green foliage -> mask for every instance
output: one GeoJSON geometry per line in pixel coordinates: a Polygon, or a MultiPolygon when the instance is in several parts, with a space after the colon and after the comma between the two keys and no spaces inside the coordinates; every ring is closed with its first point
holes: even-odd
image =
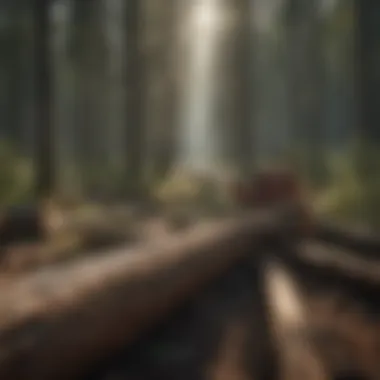
{"type": "Polygon", "coordinates": [[[328,160],[330,176],[330,183],[319,194],[315,203],[315,208],[317,212],[335,219],[357,222],[364,222],[374,226],[380,226],[380,150],[376,147],[367,145],[354,144],[346,150],[338,153],[330,154],[328,160]]]}
{"type": "Polygon", "coordinates": [[[298,147],[279,159],[270,162],[266,160],[259,168],[263,169],[274,167],[289,167],[296,171],[307,190],[316,213],[338,221],[357,223],[365,223],[375,227],[380,227],[380,147],[367,143],[362,143],[357,139],[344,149],[334,151],[322,150],[318,156],[312,155],[312,152],[304,147],[298,147]]]}
{"type": "Polygon", "coordinates": [[[32,195],[34,177],[33,168],[31,161],[20,155],[9,145],[3,142],[4,143],[0,143],[0,203],[3,205],[7,205],[26,201],[30,199],[32,195]]]}
{"type": "Polygon", "coordinates": [[[228,204],[228,198],[226,194],[226,186],[212,178],[199,174],[179,170],[174,172],[165,180],[156,184],[152,191],[154,198],[165,207],[170,210],[175,210],[181,213],[196,215],[206,215],[210,214],[214,215],[224,211],[228,204]]]}

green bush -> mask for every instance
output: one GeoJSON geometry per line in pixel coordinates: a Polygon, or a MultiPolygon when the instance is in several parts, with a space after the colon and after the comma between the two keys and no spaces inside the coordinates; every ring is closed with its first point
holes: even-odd
{"type": "Polygon", "coordinates": [[[344,151],[334,153],[329,155],[328,164],[329,174],[330,179],[328,184],[319,194],[316,200],[315,207],[316,211],[324,215],[329,216],[335,219],[367,223],[373,226],[380,226],[380,150],[376,147],[368,145],[364,146],[356,145],[352,145],[344,151]]]}
{"type": "Polygon", "coordinates": [[[157,183],[153,188],[152,192],[155,199],[166,208],[171,210],[175,210],[187,213],[202,215],[215,215],[219,214],[225,210],[228,204],[228,200],[226,195],[225,186],[215,179],[208,176],[179,170],[174,172],[165,180],[157,183]]]}
{"type": "Polygon", "coordinates": [[[0,201],[1,205],[8,205],[26,201],[30,199],[32,195],[34,176],[33,166],[31,161],[17,153],[9,144],[4,143],[0,143],[0,201]]]}
{"type": "Polygon", "coordinates": [[[279,167],[287,166],[294,169],[298,174],[306,187],[316,213],[336,220],[357,223],[366,223],[370,225],[380,227],[380,147],[368,143],[364,144],[356,140],[343,149],[339,150],[321,150],[319,156],[311,156],[310,152],[303,147],[299,147],[272,161],[266,160],[262,168],[279,167]]]}

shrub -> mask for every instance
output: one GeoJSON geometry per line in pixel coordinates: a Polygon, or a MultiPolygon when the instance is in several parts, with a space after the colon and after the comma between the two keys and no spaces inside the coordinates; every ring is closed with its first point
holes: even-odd
{"type": "Polygon", "coordinates": [[[19,154],[9,145],[4,142],[0,144],[0,201],[2,205],[8,205],[26,201],[31,199],[34,180],[34,174],[32,162],[19,154]]]}
{"type": "Polygon", "coordinates": [[[319,194],[316,200],[315,207],[316,211],[336,219],[344,220],[365,222],[374,226],[380,226],[380,152],[376,147],[366,146],[352,146],[345,150],[329,155],[328,163],[330,174],[330,180],[328,185],[319,194]]]}

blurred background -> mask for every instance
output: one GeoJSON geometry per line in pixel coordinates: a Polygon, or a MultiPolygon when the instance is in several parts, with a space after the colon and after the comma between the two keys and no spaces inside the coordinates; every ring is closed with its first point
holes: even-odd
{"type": "Polygon", "coordinates": [[[202,204],[203,208],[217,209],[225,206],[225,183],[267,167],[289,167],[296,170],[306,189],[308,198],[317,212],[334,220],[364,224],[376,229],[380,224],[380,125],[379,85],[380,81],[380,2],[375,0],[141,0],[137,1],[115,0],[1,0],[0,5],[0,200],[3,207],[48,197],[61,205],[92,203],[148,202],[159,199],[161,203],[202,204]]]}

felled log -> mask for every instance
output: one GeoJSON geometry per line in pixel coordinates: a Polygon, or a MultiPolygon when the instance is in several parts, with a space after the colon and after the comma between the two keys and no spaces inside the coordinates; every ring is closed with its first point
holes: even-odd
{"type": "Polygon", "coordinates": [[[16,282],[0,289],[0,378],[17,380],[52,379],[76,379],[97,361],[116,349],[134,340],[143,331],[156,323],[212,279],[221,274],[235,262],[247,255],[258,254],[260,245],[280,229],[277,213],[258,213],[241,221],[231,220],[200,225],[186,232],[155,243],[128,249],[119,249],[91,259],[86,259],[28,275],[16,282]]]}
{"type": "MultiPolygon", "coordinates": [[[[293,326],[297,330],[293,337],[302,343],[300,353],[305,354],[304,358],[298,357],[294,364],[310,364],[305,369],[312,369],[312,362],[308,363],[307,356],[308,350],[305,339],[311,343],[315,358],[319,360],[328,376],[316,378],[343,379],[359,379],[376,378],[378,371],[375,343],[376,323],[375,319],[378,312],[378,291],[366,276],[358,278],[355,263],[351,262],[348,266],[344,267],[346,257],[341,257],[340,265],[333,267],[331,260],[337,253],[331,247],[304,243],[291,256],[294,260],[281,263],[288,278],[292,280],[297,290],[298,298],[285,293],[289,291],[289,284],[283,281],[277,285],[279,293],[273,320],[273,325],[278,327],[279,332],[286,332],[288,326],[293,326]],[[275,320],[281,319],[281,314],[285,317],[282,326],[275,320]],[[297,298],[303,302],[297,307],[297,298]],[[303,318],[297,321],[297,317],[303,314],[303,318]],[[281,304],[283,304],[283,312],[281,313],[281,304]],[[339,323],[343,324],[341,329],[339,323]]],[[[290,344],[289,348],[280,351],[286,355],[292,353],[291,334],[287,340],[283,338],[277,339],[279,346],[290,344]]],[[[312,378],[312,374],[306,372],[302,378],[312,378]]]]}
{"type": "MultiPolygon", "coordinates": [[[[292,379],[303,378],[321,380],[331,378],[328,375],[327,369],[321,357],[312,343],[310,338],[307,333],[308,329],[308,324],[306,307],[298,284],[280,261],[269,259],[267,265],[266,270],[263,274],[263,281],[271,327],[274,340],[279,353],[279,364],[281,377],[287,379],[292,379]]],[[[277,252],[276,255],[281,255],[281,252],[277,252]]]]}
{"type": "Polygon", "coordinates": [[[327,286],[332,283],[340,285],[344,284],[345,288],[366,298],[372,298],[374,302],[378,297],[378,293],[380,289],[380,261],[376,262],[368,260],[362,257],[356,252],[320,242],[304,241],[282,252],[282,259],[294,269],[294,270],[312,281],[316,281],[327,286]]]}
{"type": "Polygon", "coordinates": [[[368,259],[373,259],[377,260],[380,259],[380,234],[370,229],[361,227],[339,225],[323,221],[319,221],[315,227],[315,234],[317,239],[325,242],[331,244],[355,251],[360,255],[368,259]]]}

